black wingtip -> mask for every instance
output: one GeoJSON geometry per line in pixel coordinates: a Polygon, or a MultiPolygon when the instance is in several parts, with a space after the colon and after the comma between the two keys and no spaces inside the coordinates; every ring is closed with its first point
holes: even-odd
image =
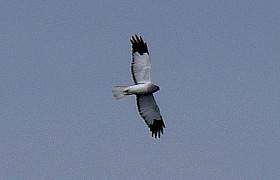
{"type": "Polygon", "coordinates": [[[147,45],[144,41],[142,37],[140,36],[134,35],[136,36],[132,36],[132,39],[131,37],[130,41],[132,45],[132,49],[133,53],[137,52],[141,55],[145,53],[148,53],[149,54],[147,45]]]}
{"type": "Polygon", "coordinates": [[[163,134],[163,130],[165,127],[164,121],[162,119],[160,120],[154,120],[153,124],[150,125],[149,128],[150,126],[150,130],[152,133],[152,137],[158,138],[156,137],[160,138],[161,134],[163,134]]]}

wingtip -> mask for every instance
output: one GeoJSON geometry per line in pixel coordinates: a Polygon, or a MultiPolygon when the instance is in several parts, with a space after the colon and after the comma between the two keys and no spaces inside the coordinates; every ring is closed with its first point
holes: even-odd
{"type": "Polygon", "coordinates": [[[144,41],[141,35],[139,35],[139,36],[135,34],[135,35],[131,37],[130,41],[132,45],[132,49],[133,53],[136,52],[137,52],[141,55],[145,53],[148,53],[149,54],[147,45],[144,41]]]}
{"type": "Polygon", "coordinates": [[[131,36],[130,42],[133,44],[135,44],[144,43],[143,39],[140,34],[140,36],[139,36],[135,34],[136,35],[131,36]]]}
{"type": "Polygon", "coordinates": [[[163,130],[165,127],[164,121],[162,119],[160,120],[154,120],[153,124],[151,125],[150,126],[150,130],[152,133],[152,137],[159,138],[161,137],[161,134],[163,134],[163,130]]]}
{"type": "Polygon", "coordinates": [[[131,39],[134,41],[143,41],[143,39],[141,35],[140,35],[135,34],[131,36],[131,39]]]}

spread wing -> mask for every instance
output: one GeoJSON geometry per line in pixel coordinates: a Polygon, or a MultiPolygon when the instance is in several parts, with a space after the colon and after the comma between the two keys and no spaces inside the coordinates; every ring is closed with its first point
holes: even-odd
{"type": "Polygon", "coordinates": [[[163,128],[165,128],[165,125],[160,113],[159,107],[158,107],[152,94],[148,94],[150,95],[138,95],[136,96],[138,111],[141,116],[149,127],[153,137],[155,134],[155,138],[159,137],[159,139],[162,133],[163,135],[163,128]]]}
{"type": "Polygon", "coordinates": [[[131,71],[134,83],[137,84],[151,82],[151,63],[149,58],[149,54],[147,45],[144,41],[140,35],[139,38],[136,34],[134,38],[133,35],[131,40],[130,40],[132,44],[132,56],[131,71]]]}

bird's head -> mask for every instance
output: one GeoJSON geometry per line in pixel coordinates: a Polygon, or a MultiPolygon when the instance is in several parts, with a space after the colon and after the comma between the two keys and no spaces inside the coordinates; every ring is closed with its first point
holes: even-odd
{"type": "Polygon", "coordinates": [[[160,87],[154,84],[153,89],[154,93],[155,92],[160,90],[160,87]]]}
{"type": "Polygon", "coordinates": [[[159,91],[160,89],[160,87],[156,85],[155,84],[156,91],[159,91]]]}
{"type": "Polygon", "coordinates": [[[159,86],[155,85],[156,84],[149,83],[147,91],[148,95],[149,93],[153,93],[159,90],[160,89],[159,86]]]}

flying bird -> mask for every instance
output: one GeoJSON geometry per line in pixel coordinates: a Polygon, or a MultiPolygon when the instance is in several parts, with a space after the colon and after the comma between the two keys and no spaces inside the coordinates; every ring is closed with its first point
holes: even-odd
{"type": "Polygon", "coordinates": [[[121,98],[128,95],[136,95],[137,108],[140,115],[145,121],[149,128],[152,134],[152,137],[158,138],[163,134],[163,130],[165,126],[162,116],[161,116],[159,107],[158,107],[154,98],[153,93],[159,90],[159,86],[156,85],[151,82],[151,63],[150,61],[148,47],[141,36],[134,35],[130,40],[132,47],[132,56],[131,71],[133,80],[135,85],[127,86],[113,86],[113,96],[117,99],[121,98]]]}

